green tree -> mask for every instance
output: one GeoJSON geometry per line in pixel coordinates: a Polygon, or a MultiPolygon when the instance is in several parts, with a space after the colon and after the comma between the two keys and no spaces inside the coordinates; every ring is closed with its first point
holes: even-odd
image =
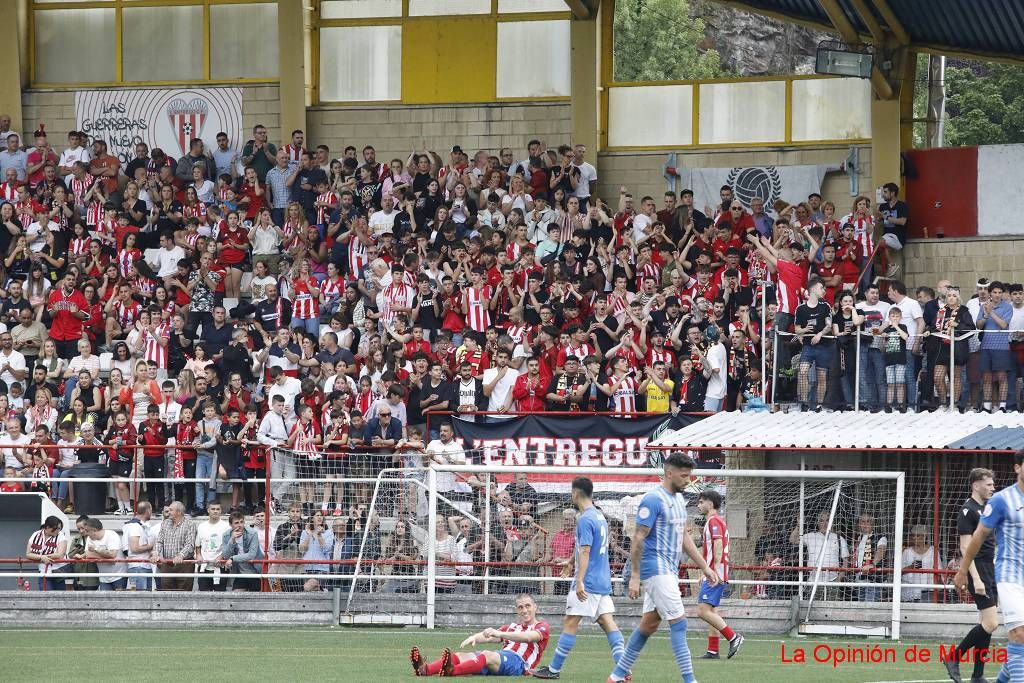
{"type": "Polygon", "coordinates": [[[714,49],[703,49],[706,39],[704,34],[705,26],[703,20],[690,17],[688,0],[615,0],[613,60],[615,81],[649,81],[717,78],[726,75],[721,66],[719,54],[714,49]]]}
{"type": "Polygon", "coordinates": [[[1014,65],[948,60],[946,72],[946,113],[945,144],[949,146],[966,146],[988,144],[1024,143],[1024,67],[1014,65]]]}

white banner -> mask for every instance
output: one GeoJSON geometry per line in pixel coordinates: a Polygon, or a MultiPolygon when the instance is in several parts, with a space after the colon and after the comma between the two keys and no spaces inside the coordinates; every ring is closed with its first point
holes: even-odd
{"type": "Polygon", "coordinates": [[[763,198],[769,211],[776,200],[781,199],[789,204],[805,201],[810,193],[820,193],[821,184],[829,167],[821,165],[798,165],[721,168],[686,168],[680,169],[682,187],[692,189],[694,193],[694,208],[704,211],[706,206],[713,210],[721,203],[720,189],[724,184],[732,187],[736,198],[749,210],[751,199],[758,197],[763,198]]]}
{"type": "Polygon", "coordinates": [[[238,148],[244,141],[242,130],[242,90],[238,88],[185,88],[172,89],[87,90],[75,92],[76,127],[87,134],[91,140],[101,139],[107,142],[109,153],[118,157],[124,165],[135,157],[134,146],[142,141],[152,149],[159,148],[175,160],[188,153],[191,138],[201,138],[210,150],[216,145],[215,139],[218,132],[226,132],[231,143],[238,148]]]}

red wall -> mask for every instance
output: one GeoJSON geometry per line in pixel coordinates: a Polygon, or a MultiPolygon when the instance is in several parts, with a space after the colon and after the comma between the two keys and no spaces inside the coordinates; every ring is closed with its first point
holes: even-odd
{"type": "Polygon", "coordinates": [[[960,147],[910,151],[906,154],[916,173],[916,178],[907,177],[905,195],[910,208],[910,237],[924,237],[927,228],[927,237],[936,238],[940,231],[947,237],[963,237],[978,235],[977,190],[978,151],[976,147],[960,147]]]}

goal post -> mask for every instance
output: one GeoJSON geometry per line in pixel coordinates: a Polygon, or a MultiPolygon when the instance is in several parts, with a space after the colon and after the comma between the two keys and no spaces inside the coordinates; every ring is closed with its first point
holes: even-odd
{"type": "MultiPolygon", "coordinates": [[[[771,615],[777,625],[796,600],[803,624],[789,623],[787,630],[822,633],[861,633],[899,639],[903,580],[905,473],[894,471],[848,471],[695,469],[684,493],[688,510],[688,532],[699,547],[703,520],[694,507],[701,490],[715,489],[725,497],[722,513],[730,529],[730,598],[722,606],[755,619],[771,615]],[[874,629],[843,630],[830,624],[814,625],[816,603],[828,601],[830,605],[865,600],[877,618],[874,629]],[[857,552],[866,537],[875,541],[886,538],[886,555],[878,569],[866,566],[871,558],[857,552]]],[[[429,509],[426,545],[426,627],[434,628],[439,604],[450,590],[438,591],[438,581],[446,581],[452,561],[438,560],[438,525],[450,524],[449,514],[458,514],[446,506],[438,484],[445,476],[475,477],[485,482],[475,512],[485,538],[506,553],[497,563],[490,552],[480,571],[457,579],[474,593],[532,591],[564,595],[568,580],[560,578],[551,560],[557,532],[567,533],[572,478],[585,475],[593,480],[595,502],[608,518],[612,542],[609,549],[616,594],[621,594],[631,569],[625,552],[635,525],[635,512],[643,495],[659,483],[664,470],[651,468],[566,467],[433,464],[425,476],[429,509]],[[501,528],[511,521],[502,502],[496,499],[517,474],[525,474],[537,497],[528,514],[519,504],[511,504],[517,526],[501,528]],[[529,546],[536,539],[536,546],[548,548],[543,562],[529,546]],[[531,524],[518,524],[525,517],[531,524]]],[[[694,591],[700,576],[684,554],[680,582],[694,591]]]]}

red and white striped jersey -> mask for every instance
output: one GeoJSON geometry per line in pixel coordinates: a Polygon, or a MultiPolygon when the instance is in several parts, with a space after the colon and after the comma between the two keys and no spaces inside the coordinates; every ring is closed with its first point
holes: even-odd
{"type": "MultiPolygon", "coordinates": [[[[317,196],[317,202],[330,204],[336,207],[339,201],[336,194],[332,191],[328,191],[317,196]]],[[[317,224],[326,224],[333,209],[327,206],[317,206],[317,224]]]]}
{"type": "Polygon", "coordinates": [[[322,436],[320,428],[316,420],[314,419],[305,425],[302,424],[301,420],[295,422],[292,429],[292,433],[297,435],[292,448],[293,452],[309,455],[320,455],[320,446],[316,444],[315,437],[322,436]]]}
{"type": "Polygon", "coordinates": [[[304,147],[289,144],[282,147],[289,154],[289,163],[297,164],[301,162],[301,156],[306,151],[304,147]]]}
{"type": "Polygon", "coordinates": [[[197,232],[186,232],[182,238],[185,243],[192,252],[196,251],[197,247],[198,239],[202,236],[197,232]]]}
{"type": "Polygon", "coordinates": [[[302,228],[297,221],[291,220],[287,220],[281,227],[284,237],[282,246],[287,250],[291,247],[302,228]]]}
{"type": "Polygon", "coordinates": [[[86,222],[87,226],[96,226],[102,219],[105,213],[102,202],[97,201],[93,201],[87,206],[86,217],[86,222]]]}
{"type": "Polygon", "coordinates": [[[524,323],[519,325],[511,325],[506,329],[506,333],[508,334],[515,344],[520,344],[529,336],[532,330],[532,326],[524,323]]]}
{"type": "Polygon", "coordinates": [[[466,318],[467,324],[472,330],[482,333],[490,326],[491,320],[487,304],[493,293],[489,284],[479,288],[469,287],[464,290],[462,294],[467,313],[466,318]]]}
{"type": "Polygon", "coordinates": [[[702,532],[702,555],[709,567],[715,571],[723,582],[727,582],[729,578],[728,574],[729,562],[729,536],[726,521],[716,513],[708,516],[702,532]],[[715,539],[721,540],[722,546],[722,554],[718,562],[713,562],[713,548],[715,539]]]}
{"type": "Polygon", "coordinates": [[[636,273],[636,285],[639,290],[642,286],[644,278],[653,278],[656,282],[656,284],[660,286],[661,282],[661,267],[655,263],[651,262],[646,262],[636,273]]]}
{"type": "Polygon", "coordinates": [[[6,183],[0,183],[0,201],[12,203],[16,203],[18,199],[18,184],[6,183]]]}
{"type": "Polygon", "coordinates": [[[629,304],[636,296],[632,293],[627,291],[621,295],[613,291],[608,296],[609,307],[613,315],[618,318],[622,318],[624,316],[629,304]]]}
{"type": "Polygon", "coordinates": [[[131,300],[127,305],[122,301],[115,301],[112,307],[114,315],[120,327],[125,330],[131,327],[139,317],[141,310],[141,306],[137,301],[131,300]]]}
{"type": "Polygon", "coordinates": [[[329,278],[324,280],[320,285],[321,293],[321,301],[327,302],[335,298],[339,298],[344,294],[345,286],[343,279],[339,277],[336,281],[329,278]]]}
{"type": "MultiPolygon", "coordinates": [[[[625,376],[617,385],[614,392],[610,398],[610,410],[619,413],[633,413],[637,411],[636,402],[636,392],[638,385],[635,376],[625,376]]],[[[615,380],[609,377],[609,383],[615,380]]]]}
{"type": "Polygon", "coordinates": [[[84,197],[95,181],[94,177],[90,175],[86,175],[82,180],[72,177],[68,183],[68,186],[75,204],[80,205],[84,204],[84,197]]]}
{"type": "Polygon", "coordinates": [[[515,653],[521,657],[525,663],[527,669],[534,669],[541,660],[549,640],[550,634],[550,625],[544,621],[537,621],[533,624],[527,625],[519,623],[512,623],[502,627],[498,630],[504,633],[522,633],[534,631],[541,635],[541,640],[530,643],[521,643],[506,641],[502,649],[515,653]]]}
{"type": "Polygon", "coordinates": [[[129,278],[132,271],[133,264],[141,259],[142,255],[140,250],[135,247],[130,249],[123,249],[118,252],[117,259],[119,273],[122,278],[129,278]]]}
{"type": "Polygon", "coordinates": [[[571,344],[560,351],[558,358],[558,366],[563,367],[567,357],[576,357],[582,365],[585,358],[596,353],[593,344],[585,343],[576,347],[571,344]]]}
{"type": "Polygon", "coordinates": [[[116,222],[108,220],[100,220],[96,225],[95,232],[104,237],[113,240],[115,236],[116,222]]]}
{"type": "Polygon", "coordinates": [[[75,256],[83,256],[88,254],[89,245],[92,240],[88,237],[75,237],[70,240],[68,247],[70,255],[75,256]]]}
{"type": "Polygon", "coordinates": [[[27,201],[15,204],[15,209],[19,220],[23,226],[28,226],[35,221],[35,214],[38,209],[42,207],[31,200],[27,200],[27,201]]]}
{"type": "Polygon", "coordinates": [[[862,259],[870,257],[874,249],[874,245],[873,234],[875,225],[874,216],[861,217],[857,217],[853,214],[848,214],[840,220],[840,224],[852,223],[854,227],[854,240],[859,246],[859,258],[862,259]]]}
{"type": "Polygon", "coordinates": [[[382,290],[383,305],[381,309],[381,320],[387,325],[391,325],[397,314],[393,309],[394,306],[411,308],[415,297],[415,290],[406,284],[395,285],[393,282],[382,290]]]}
{"type": "Polygon", "coordinates": [[[675,355],[671,350],[650,348],[645,356],[644,362],[646,367],[653,367],[654,363],[661,362],[666,365],[667,370],[675,367],[676,360],[675,355]]]}
{"type": "Polygon", "coordinates": [[[168,360],[168,345],[160,345],[160,339],[169,339],[170,325],[166,321],[156,326],[155,330],[146,329],[145,334],[145,351],[144,360],[156,362],[159,369],[166,369],[168,360]]]}
{"type": "Polygon", "coordinates": [[[205,204],[198,202],[194,205],[185,205],[182,212],[185,219],[196,218],[201,225],[207,223],[207,212],[205,204]]]}
{"type": "Polygon", "coordinates": [[[362,269],[368,265],[369,261],[367,253],[367,246],[358,235],[353,234],[349,242],[348,256],[349,260],[349,271],[347,276],[349,280],[357,280],[362,269]]]}
{"type": "Polygon", "coordinates": [[[316,280],[312,278],[301,279],[297,278],[292,282],[293,296],[292,300],[293,306],[293,317],[303,319],[319,318],[319,299],[311,293],[311,288],[316,286],[316,280]]]}

